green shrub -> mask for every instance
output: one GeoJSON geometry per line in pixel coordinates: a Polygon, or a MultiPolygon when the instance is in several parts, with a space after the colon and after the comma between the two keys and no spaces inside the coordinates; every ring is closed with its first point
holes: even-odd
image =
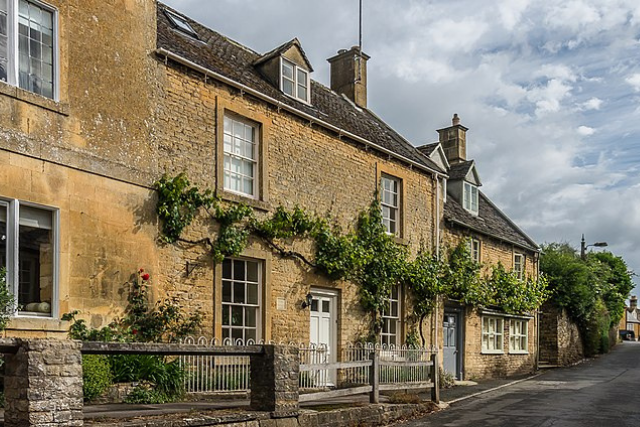
{"type": "Polygon", "coordinates": [[[125,402],[131,404],[160,404],[172,402],[174,399],[157,389],[154,389],[152,385],[146,383],[137,386],[125,399],[125,402]]]}
{"type": "Polygon", "coordinates": [[[82,357],[83,373],[83,391],[85,400],[91,400],[102,395],[112,383],[112,376],[108,357],[103,355],[85,355],[82,357]]]}
{"type": "MultiPolygon", "coordinates": [[[[123,317],[115,320],[107,326],[100,329],[90,329],[84,320],[76,319],[77,311],[65,314],[61,319],[72,322],[69,331],[70,338],[88,341],[153,342],[175,342],[185,336],[194,332],[200,325],[203,315],[197,310],[187,313],[176,298],[163,300],[152,304],[149,289],[151,276],[142,269],[132,275],[128,283],[129,287],[128,303],[123,317]]],[[[153,355],[116,355],[105,357],[103,361],[109,372],[109,382],[139,382],[147,385],[136,392],[129,400],[136,403],[156,403],[176,400],[184,394],[184,385],[185,373],[177,359],[153,355]]],[[[104,391],[104,377],[84,377],[85,397],[89,398],[97,396],[104,391]]]]}

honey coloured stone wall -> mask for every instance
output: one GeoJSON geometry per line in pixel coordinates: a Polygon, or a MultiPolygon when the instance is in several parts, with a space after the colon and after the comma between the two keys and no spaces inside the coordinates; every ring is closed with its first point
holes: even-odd
{"type": "Polygon", "coordinates": [[[464,380],[478,380],[488,378],[496,378],[529,373],[534,371],[536,367],[536,332],[537,324],[535,318],[528,318],[528,337],[527,352],[514,352],[510,347],[510,329],[509,324],[511,320],[521,320],[525,318],[507,316],[475,310],[468,308],[466,312],[464,353],[464,380]],[[482,317],[498,318],[503,320],[502,352],[490,352],[484,349],[482,343],[482,317]]]}
{"type": "MultiPolygon", "coordinates": [[[[51,100],[0,81],[0,200],[14,206],[31,206],[53,212],[49,242],[40,243],[35,281],[41,301],[51,305],[54,316],[18,316],[12,320],[5,334],[9,336],[66,336],[68,325],[58,319],[63,313],[75,310],[94,327],[103,326],[124,309],[128,276],[144,265],[153,275],[158,271],[157,226],[154,211],[155,203],[151,185],[157,174],[157,155],[153,134],[154,103],[156,63],[149,54],[155,47],[155,2],[151,0],[119,0],[107,2],[95,0],[46,0],[46,4],[54,8],[58,29],[56,47],[59,97],[51,100]]],[[[48,314],[46,305],[36,309],[48,314]]]]}
{"type": "MultiPolygon", "coordinates": [[[[422,242],[431,248],[435,237],[435,183],[432,176],[367,150],[316,125],[238,91],[181,67],[170,64],[163,68],[160,82],[162,103],[158,110],[158,148],[163,154],[159,159],[159,168],[173,174],[185,171],[191,180],[203,188],[215,189],[224,201],[245,203],[253,207],[257,217],[266,215],[280,205],[290,210],[296,206],[336,221],[346,230],[352,229],[360,212],[372,202],[382,172],[401,179],[401,233],[398,241],[409,246],[414,255],[422,242]],[[258,129],[259,172],[256,198],[247,198],[224,190],[222,183],[222,138],[224,115],[247,121],[258,129]]],[[[337,292],[337,329],[340,346],[367,336],[369,332],[369,317],[361,310],[357,286],[351,283],[329,280],[301,262],[280,258],[258,240],[251,240],[249,247],[241,256],[263,262],[263,288],[262,337],[279,341],[307,341],[309,337],[309,310],[302,308],[302,302],[311,289],[337,292]]],[[[204,250],[197,247],[189,249],[171,247],[163,249],[161,264],[169,282],[181,275],[182,266],[187,259],[206,260],[207,267],[196,270],[197,274],[181,281],[182,286],[198,290],[188,293],[206,312],[206,327],[219,337],[221,333],[220,303],[221,271],[219,265],[213,268],[204,250]]],[[[188,238],[195,240],[215,231],[215,226],[208,225],[205,218],[187,230],[188,238]]],[[[309,241],[290,241],[291,248],[312,260],[313,248],[309,241]]],[[[405,294],[405,315],[410,308],[405,294]]]]}

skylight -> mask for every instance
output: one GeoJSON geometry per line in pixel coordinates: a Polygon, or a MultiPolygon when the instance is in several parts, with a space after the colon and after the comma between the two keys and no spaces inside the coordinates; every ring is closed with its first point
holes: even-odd
{"type": "Polygon", "coordinates": [[[180,16],[168,10],[165,10],[165,13],[175,28],[193,37],[198,38],[198,34],[196,32],[186,20],[180,16]]]}

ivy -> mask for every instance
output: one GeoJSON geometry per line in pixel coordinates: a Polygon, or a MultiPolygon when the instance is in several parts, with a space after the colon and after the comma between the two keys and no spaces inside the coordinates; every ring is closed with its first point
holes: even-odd
{"type": "Polygon", "coordinates": [[[155,187],[158,193],[158,201],[156,211],[163,224],[162,228],[164,240],[170,243],[176,242],[180,237],[185,227],[190,224],[194,217],[200,207],[209,207],[213,205],[215,200],[210,190],[205,190],[202,194],[197,187],[192,187],[185,174],[183,172],[172,179],[165,175],[155,183],[155,187]]]}
{"type": "Polygon", "coordinates": [[[530,311],[538,307],[546,296],[544,280],[521,282],[501,266],[494,268],[489,278],[480,278],[480,266],[472,260],[464,242],[447,252],[446,258],[442,260],[422,248],[413,260],[407,247],[397,242],[384,228],[380,203],[377,194],[369,206],[360,213],[355,228],[346,232],[336,223],[306,212],[297,205],[291,211],[279,206],[272,214],[259,219],[254,216],[252,209],[242,204],[223,204],[208,190],[201,192],[190,184],[183,173],[171,179],[165,175],[155,184],[159,194],[157,211],[163,223],[164,240],[168,242],[184,242],[208,245],[214,262],[220,262],[225,258],[239,255],[244,249],[251,235],[260,239],[270,248],[283,257],[296,259],[333,280],[348,280],[358,286],[361,306],[371,315],[374,334],[378,334],[386,304],[394,285],[403,285],[412,294],[415,317],[421,321],[433,310],[438,297],[442,296],[462,301],[470,305],[496,306],[510,313],[530,311]],[[181,236],[202,206],[218,226],[216,239],[205,238],[194,242],[181,236]],[[313,259],[289,248],[295,239],[308,239],[314,243],[313,259]]]}

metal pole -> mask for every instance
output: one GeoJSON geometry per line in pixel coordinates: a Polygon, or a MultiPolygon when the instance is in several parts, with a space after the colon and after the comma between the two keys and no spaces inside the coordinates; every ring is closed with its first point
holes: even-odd
{"type": "Polygon", "coordinates": [[[581,244],[580,255],[581,259],[584,260],[586,259],[586,244],[584,236],[584,234],[582,234],[581,244]]]}

